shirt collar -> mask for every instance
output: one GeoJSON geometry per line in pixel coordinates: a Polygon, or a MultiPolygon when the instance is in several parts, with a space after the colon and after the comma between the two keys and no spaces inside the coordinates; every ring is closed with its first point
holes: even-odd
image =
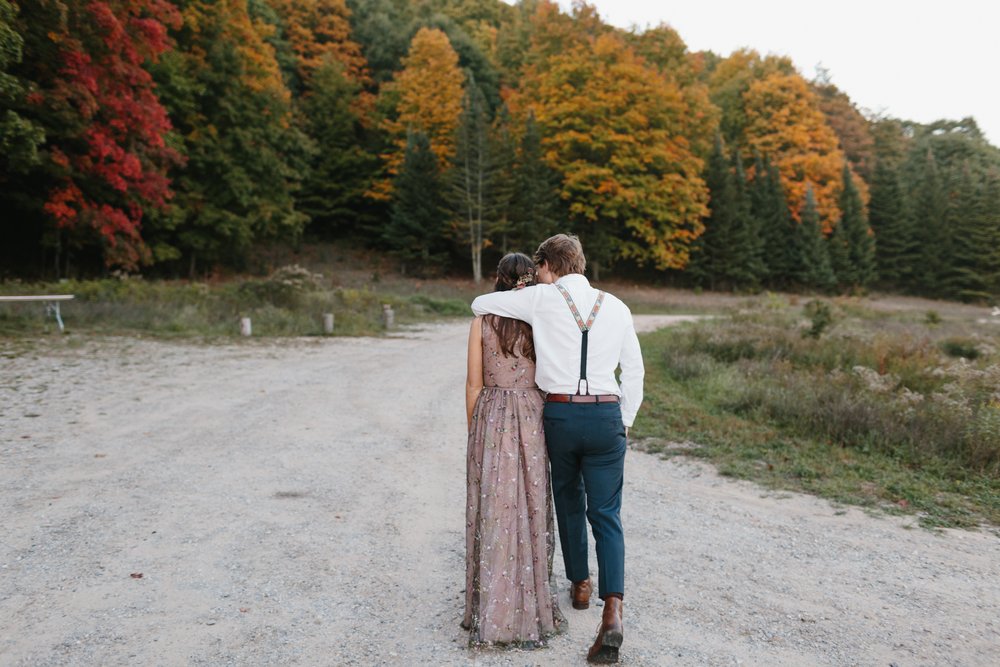
{"type": "Polygon", "coordinates": [[[590,286],[588,279],[583,274],[575,273],[562,276],[557,281],[556,279],[555,284],[560,284],[566,286],[574,284],[581,285],[590,286]]]}

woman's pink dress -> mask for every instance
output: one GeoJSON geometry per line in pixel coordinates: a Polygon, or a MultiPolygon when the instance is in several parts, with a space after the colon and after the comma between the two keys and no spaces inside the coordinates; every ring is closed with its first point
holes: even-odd
{"type": "Polygon", "coordinates": [[[485,317],[483,321],[483,388],[475,406],[468,440],[466,529],[466,608],[463,627],[470,629],[471,645],[494,645],[537,646],[560,629],[564,621],[555,598],[556,588],[551,578],[554,532],[549,470],[542,423],[543,397],[535,385],[535,365],[531,359],[519,356],[507,357],[500,350],[495,332],[485,317]]]}

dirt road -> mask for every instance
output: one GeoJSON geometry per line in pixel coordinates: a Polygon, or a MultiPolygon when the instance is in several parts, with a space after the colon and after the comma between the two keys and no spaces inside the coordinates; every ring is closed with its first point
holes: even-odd
{"type": "MultiPolygon", "coordinates": [[[[601,610],[573,611],[561,590],[570,630],[536,652],[468,652],[458,625],[462,613],[465,432],[463,394],[466,325],[452,322],[389,339],[303,339],[206,346],[134,339],[54,340],[27,347],[0,341],[0,665],[581,665],[601,610]]],[[[627,544],[624,663],[634,665],[1000,665],[1000,540],[988,534],[950,531],[937,535],[912,527],[913,519],[877,518],[806,496],[768,493],[752,485],[721,478],[705,465],[629,452],[623,514],[627,544]]]]}

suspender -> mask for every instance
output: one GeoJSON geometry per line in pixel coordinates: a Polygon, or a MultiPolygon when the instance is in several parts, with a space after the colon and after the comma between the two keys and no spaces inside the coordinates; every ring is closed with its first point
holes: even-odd
{"type": "Polygon", "coordinates": [[[576,395],[580,395],[580,387],[582,383],[587,382],[586,394],[589,395],[589,382],[587,379],[587,364],[588,334],[601,307],[605,293],[599,290],[597,298],[588,319],[584,322],[576,305],[567,290],[562,285],[556,284],[555,285],[566,301],[580,329],[582,338],[581,347],[580,378],[578,382],[576,395]]]}

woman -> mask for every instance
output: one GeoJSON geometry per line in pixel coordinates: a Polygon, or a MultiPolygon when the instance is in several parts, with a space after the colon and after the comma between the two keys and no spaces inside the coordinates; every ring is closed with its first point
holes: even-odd
{"type": "MultiPolygon", "coordinates": [[[[559,630],[563,621],[555,597],[556,586],[550,581],[554,534],[548,460],[542,426],[543,396],[535,385],[534,351],[531,328],[526,323],[494,315],[475,318],[470,331],[466,401],[469,428],[466,520],[467,528],[466,610],[462,626],[470,631],[470,644],[526,647],[541,646],[546,638],[559,630]]],[[[523,289],[535,283],[535,267],[530,257],[517,253],[504,256],[497,268],[496,291],[523,289]]]]}

